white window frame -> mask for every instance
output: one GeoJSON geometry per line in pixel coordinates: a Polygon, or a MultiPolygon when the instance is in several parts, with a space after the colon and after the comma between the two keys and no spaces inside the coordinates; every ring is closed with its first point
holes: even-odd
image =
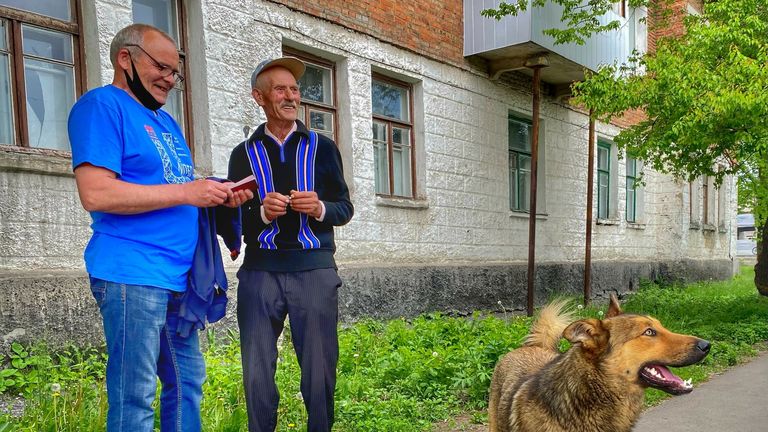
{"type": "Polygon", "coordinates": [[[702,183],[702,196],[703,212],[702,210],[703,218],[702,223],[703,227],[711,230],[717,226],[717,199],[718,193],[715,186],[714,177],[706,175],[708,176],[703,176],[702,183]]]}
{"type": "MultiPolygon", "coordinates": [[[[717,225],[720,232],[726,232],[728,225],[728,214],[727,210],[728,206],[728,194],[729,186],[728,182],[729,178],[725,177],[721,185],[717,189],[717,219],[718,223],[717,225]]],[[[719,167],[719,170],[723,170],[723,167],[719,167]]]]}
{"type": "Polygon", "coordinates": [[[698,177],[689,183],[689,229],[700,229],[702,224],[702,208],[701,204],[702,196],[702,177],[698,177]]]}

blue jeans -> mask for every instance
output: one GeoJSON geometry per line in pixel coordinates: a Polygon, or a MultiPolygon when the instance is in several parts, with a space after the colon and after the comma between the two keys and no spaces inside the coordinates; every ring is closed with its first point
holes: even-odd
{"type": "Polygon", "coordinates": [[[155,397],[158,376],[162,384],[160,403],[161,431],[166,432],[199,432],[201,428],[200,405],[202,397],[202,385],[205,380],[205,366],[199,346],[197,331],[185,339],[176,334],[180,296],[169,290],[148,286],[120,284],[92,278],[90,288],[102,314],[108,357],[106,375],[108,401],[107,430],[111,432],[150,432],[154,430],[154,412],[152,406],[155,397]]]}

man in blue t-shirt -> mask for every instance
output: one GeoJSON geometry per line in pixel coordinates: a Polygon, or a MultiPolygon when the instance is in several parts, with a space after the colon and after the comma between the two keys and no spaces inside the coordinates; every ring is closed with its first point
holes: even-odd
{"type": "Polygon", "coordinates": [[[254,196],[248,189],[233,193],[228,185],[210,180],[193,181],[194,168],[190,152],[179,126],[170,115],[161,109],[174,86],[183,79],[178,69],[179,57],[175,43],[170,36],[151,26],[134,24],[119,31],[111,43],[110,58],[115,71],[112,84],[89,91],[72,107],[68,127],[75,176],[82,206],[91,213],[93,234],[84,252],[86,267],[91,279],[91,289],[102,316],[108,355],[106,378],[109,407],[107,419],[107,431],[152,431],[154,422],[153,404],[158,376],[162,383],[160,401],[162,431],[201,431],[200,408],[205,369],[196,331],[183,338],[176,331],[181,293],[187,289],[187,277],[198,238],[198,207],[227,206],[236,207],[254,196]]]}

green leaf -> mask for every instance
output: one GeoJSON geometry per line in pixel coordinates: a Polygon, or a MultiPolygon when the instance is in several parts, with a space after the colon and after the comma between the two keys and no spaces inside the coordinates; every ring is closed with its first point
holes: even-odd
{"type": "Polygon", "coordinates": [[[21,344],[17,342],[13,342],[11,346],[12,351],[17,354],[21,356],[26,356],[27,354],[24,348],[21,344]]]}
{"type": "Polygon", "coordinates": [[[575,103],[591,108],[596,119],[609,121],[635,109],[641,110],[648,118],[621,131],[615,138],[617,146],[632,152],[655,170],[688,180],[704,175],[713,177],[719,185],[727,175],[736,176],[739,184],[739,202],[741,207],[752,209],[756,216],[756,225],[761,226],[768,217],[768,182],[763,180],[768,173],[768,31],[768,3],[762,0],[722,0],[715,2],[705,2],[703,15],[685,18],[685,34],[658,39],[656,51],[639,57],[627,64],[607,66],[594,73],[589,73],[586,80],[573,86],[575,103]]]}

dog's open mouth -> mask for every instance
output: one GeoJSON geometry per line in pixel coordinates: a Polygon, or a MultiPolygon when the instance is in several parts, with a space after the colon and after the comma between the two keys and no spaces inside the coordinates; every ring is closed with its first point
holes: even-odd
{"type": "Polygon", "coordinates": [[[693,389],[690,379],[684,380],[674,374],[665,366],[657,364],[649,364],[640,369],[639,375],[642,380],[650,386],[674,395],[690,393],[693,389]]]}

